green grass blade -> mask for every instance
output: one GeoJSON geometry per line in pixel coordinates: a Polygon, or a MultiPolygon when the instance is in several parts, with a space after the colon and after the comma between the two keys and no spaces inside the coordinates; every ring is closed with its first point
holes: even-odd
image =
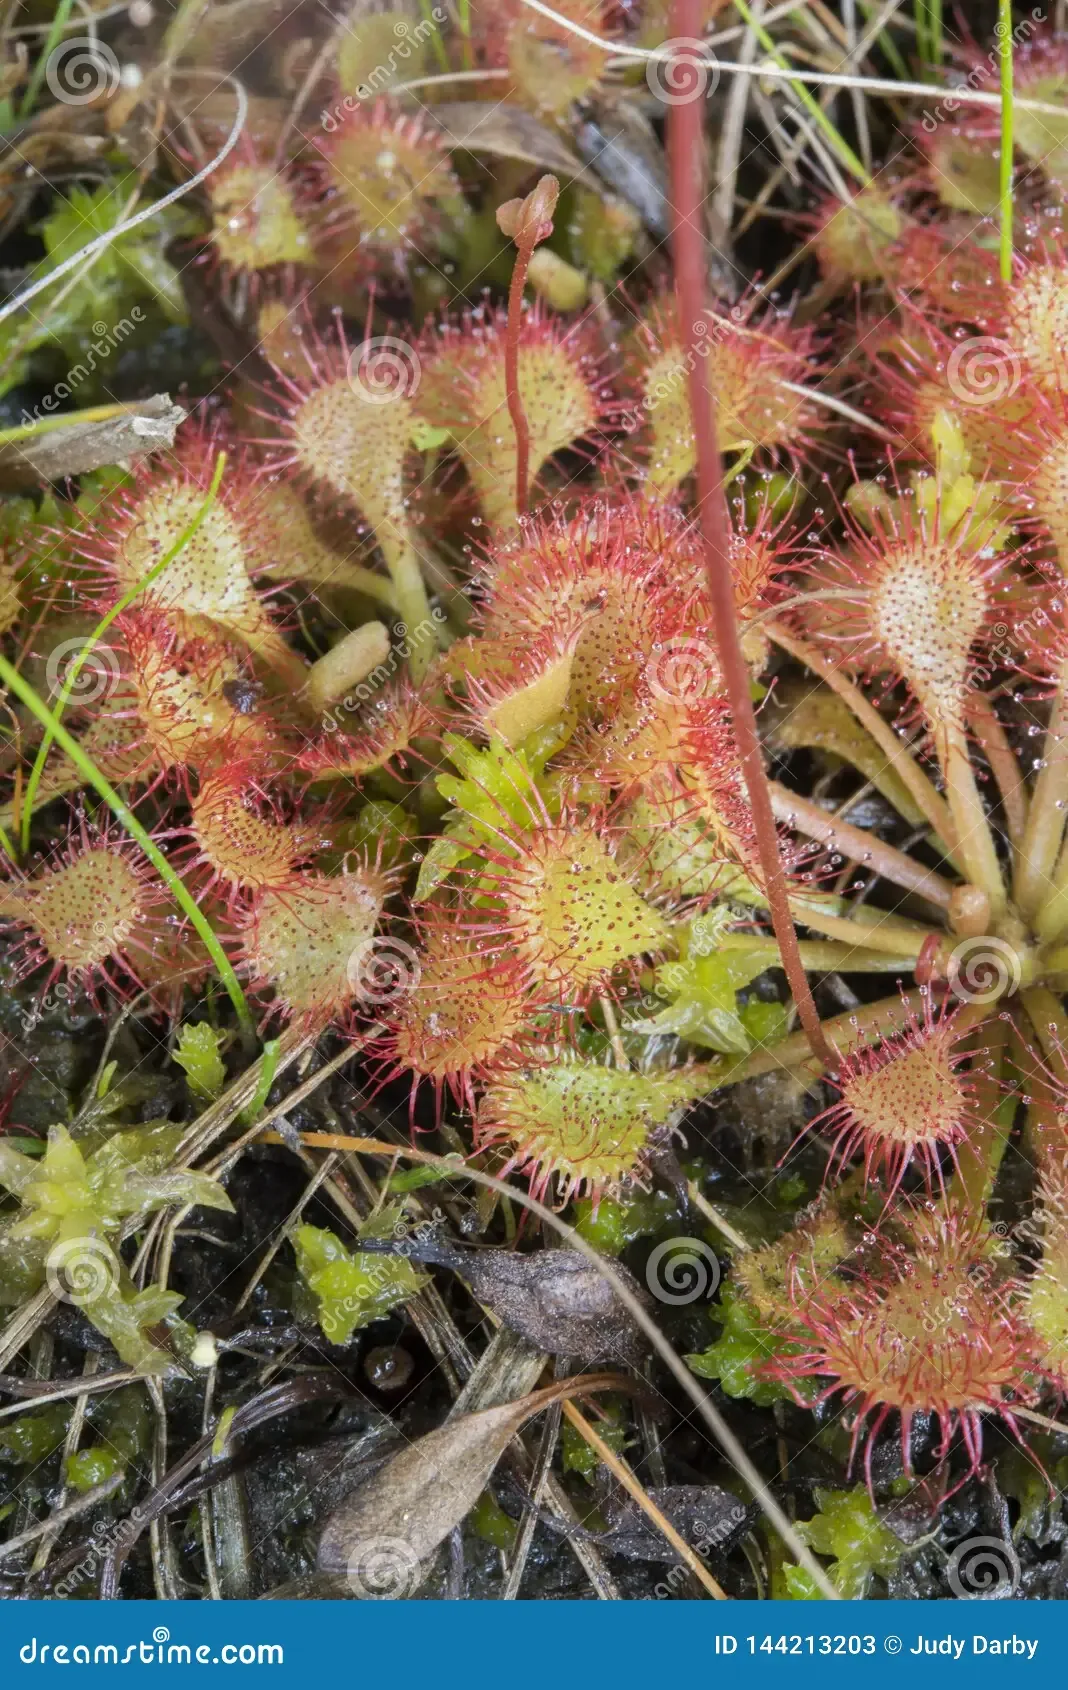
{"type": "MultiPolygon", "coordinates": [[[[175,542],[142,579],[124,593],[96,627],[70,666],[67,678],[52,709],[55,721],[60,720],[82,669],[93,649],[118,615],[123,611],[161,575],[195,535],[214,503],[226,466],[227,454],[220,451],[216,459],[210,487],[203,503],[175,542]]],[[[51,731],[46,731],[37,753],[24,796],[21,831],[22,853],[28,851],[34,802],[54,736],[51,731]]]]}
{"type": "Polygon", "coordinates": [[[35,64],[33,72],[19,108],[19,117],[24,120],[32,111],[47,71],[48,61],[59,43],[73,9],[74,0],[60,0],[53,18],[45,41],[35,64]]]}
{"type": "Polygon", "coordinates": [[[253,1032],[252,1016],[237,976],[214,931],[189,891],[130,808],[110,784],[36,691],[5,657],[0,654],[0,680],[51,733],[54,740],[67,755],[87,783],[93,787],[148,859],[203,942],[234,1007],[243,1030],[253,1032]]]}
{"type": "MultiPolygon", "coordinates": [[[[873,179],[857,155],[849,146],[820,104],[803,84],[791,79],[788,85],[826,136],[841,162],[862,186],[870,187],[873,179]]],[[[754,17],[746,0],[734,0],[735,9],[745,23],[754,33],[759,43],[780,68],[788,72],[791,68],[767,30],[754,17]]]]}

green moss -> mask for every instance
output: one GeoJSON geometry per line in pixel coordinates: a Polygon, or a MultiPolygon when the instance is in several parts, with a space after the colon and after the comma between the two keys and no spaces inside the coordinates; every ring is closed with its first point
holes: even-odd
{"type": "Polygon", "coordinates": [[[146,1334],[153,1328],[172,1326],[175,1340],[184,1336],[174,1320],[183,1297],[157,1286],[135,1290],[116,1251],[122,1223],[172,1205],[200,1204],[231,1211],[231,1203],[216,1179],[190,1170],[171,1172],[168,1166],[186,1129],[164,1122],[112,1133],[99,1148],[87,1152],[62,1125],[52,1126],[43,1158],[27,1156],[0,1142],[0,1184],[19,1199],[19,1210],[0,1232],[0,1280],[17,1280],[19,1267],[48,1280],[56,1295],[80,1308],[131,1368],[154,1373],[167,1370],[172,1357],[146,1334]]]}
{"type": "MultiPolygon", "coordinates": [[[[564,1421],[561,1430],[562,1467],[565,1473],[574,1473],[591,1482],[601,1465],[600,1457],[569,1421],[564,1421]]],[[[596,1422],[595,1431],[615,1454],[621,1454],[627,1445],[629,1434],[624,1419],[624,1405],[618,1399],[604,1398],[601,1403],[605,1418],[596,1422]]]]}
{"type": "Polygon", "coordinates": [[[785,1030],[785,1014],[780,1004],[755,1002],[739,1007],[737,994],[766,970],[770,962],[766,953],[739,949],[718,949],[718,935],[731,916],[719,911],[715,916],[698,917],[691,925],[681,959],[662,964],[654,973],[656,994],[668,1000],[667,1007],[654,1016],[630,1025],[651,1033],[670,1033],[726,1055],[745,1055],[758,1043],[780,1038],[785,1030]]]}
{"type": "Polygon", "coordinates": [[[638,1238],[656,1233],[678,1218],[678,1210],[674,1199],[664,1191],[647,1192],[637,1190],[618,1200],[604,1197],[596,1208],[590,1198],[580,1199],[575,1203],[573,1225],[583,1239],[605,1255],[619,1256],[626,1247],[638,1238]]]}
{"type": "MultiPolygon", "coordinates": [[[[795,1529],[803,1541],[820,1555],[832,1558],[828,1572],[844,1600],[862,1599],[866,1595],[873,1576],[889,1577],[895,1570],[907,1547],[877,1516],[865,1486],[859,1486],[850,1491],[814,1491],[819,1512],[809,1521],[796,1523],[795,1529]]],[[[788,1597],[795,1599],[819,1599],[821,1594],[810,1575],[800,1566],[788,1565],[783,1569],[788,1597]]]]}
{"type": "MultiPolygon", "coordinates": [[[[427,1283],[427,1276],[417,1273],[407,1258],[349,1251],[333,1232],[303,1224],[292,1233],[299,1274],[316,1299],[318,1322],[325,1336],[334,1344],[346,1344],[355,1330],[362,1329],[412,1297],[427,1283]]],[[[401,1222],[402,1206],[393,1204],[382,1211],[362,1229],[365,1236],[387,1238],[401,1222]]]]}
{"type": "Polygon", "coordinates": [[[91,1415],[94,1431],[101,1440],[73,1454],[66,1463],[66,1481],[76,1490],[83,1492],[103,1483],[115,1473],[123,1470],[150,1446],[151,1426],[144,1392],[139,1388],[126,1388],[109,1397],[99,1412],[91,1415]]]}
{"type": "Polygon", "coordinates": [[[226,1037],[205,1022],[183,1024],[172,1059],[185,1070],[191,1094],[199,1102],[211,1103],[219,1096],[226,1082],[226,1071],[220,1055],[220,1048],[226,1037]]]}
{"type": "MultiPolygon", "coordinates": [[[[17,346],[21,354],[4,376],[0,394],[26,379],[32,353],[57,342],[66,358],[74,362],[66,378],[76,405],[110,397],[106,383],[126,344],[139,340],[146,350],[149,336],[159,333],[161,315],[170,322],[185,322],[185,303],[177,272],[164,253],[177,235],[191,233],[197,225],[187,209],[177,204],[118,238],[100,252],[69,291],[58,286],[34,312],[18,314],[0,326],[0,365],[17,346]],[[107,324],[106,336],[99,336],[99,324],[107,324]]],[[[92,239],[113,228],[121,220],[136,179],[129,176],[91,189],[74,186],[66,198],[59,198],[40,229],[47,255],[29,274],[30,283],[48,275],[92,239]]]]}
{"type": "Polygon", "coordinates": [[[0,1460],[20,1465],[36,1466],[47,1459],[64,1441],[71,1412],[70,1404],[56,1403],[36,1412],[22,1415],[0,1427],[0,1460]]]}
{"type": "Polygon", "coordinates": [[[503,1512],[490,1492],[485,1491],[468,1516],[467,1523],[477,1536],[505,1553],[510,1553],[514,1547],[517,1529],[516,1523],[503,1512]]]}
{"type": "Polygon", "coordinates": [[[776,1402],[790,1399],[791,1394],[784,1385],[762,1378],[759,1370],[783,1349],[782,1338],[762,1322],[751,1306],[733,1286],[727,1285],[713,1315],[722,1321],[723,1329],[718,1340],[702,1353],[686,1355],[685,1359],[691,1370],[701,1377],[717,1380],[726,1394],[736,1399],[749,1399],[759,1407],[767,1407],[776,1402]]]}
{"type": "Polygon", "coordinates": [[[482,844],[499,839],[500,829],[528,826],[541,807],[538,782],[557,743],[552,737],[536,736],[536,747],[514,749],[495,739],[487,748],[478,748],[456,734],[445,734],[442,741],[443,748],[459,775],[445,774],[436,777],[437,790],[452,808],[443,831],[427,853],[421,867],[415,895],[416,901],[425,901],[448,874],[482,844]]]}
{"type": "Polygon", "coordinates": [[[363,805],[351,823],[345,824],[343,842],[349,849],[366,851],[370,861],[380,860],[385,869],[410,861],[413,844],[419,832],[416,821],[402,805],[385,801],[373,800],[363,805]]]}

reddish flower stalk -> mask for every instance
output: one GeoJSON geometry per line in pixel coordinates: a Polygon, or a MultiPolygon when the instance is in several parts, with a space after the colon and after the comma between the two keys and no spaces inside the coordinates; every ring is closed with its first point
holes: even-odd
{"type": "MultiPolygon", "coordinates": [[[[705,144],[700,90],[690,99],[679,100],[669,108],[667,122],[672,208],[672,255],[695,441],[699,528],[705,555],[713,614],[712,629],[731,709],[771,917],[788,982],[803,1027],[815,1056],[828,1068],[837,1063],[825,1037],[801,959],[790,910],[787,889],[750,692],[750,678],[742,650],[735,611],[729,551],[729,529],[713,402],[707,379],[707,365],[698,348],[696,325],[706,319],[705,244],[702,231],[705,144]]],[[[692,42],[703,35],[702,0],[673,0],[672,36],[692,42]]]]}
{"type": "Polygon", "coordinates": [[[516,511],[518,516],[526,515],[529,499],[530,434],[519,386],[519,348],[523,294],[531,257],[536,246],[552,233],[552,218],[559,192],[559,183],[555,177],[547,175],[540,179],[535,189],[523,199],[513,199],[500,206],[497,213],[498,227],[516,244],[516,258],[510,283],[505,351],[505,374],[508,409],[516,438],[516,511]]]}

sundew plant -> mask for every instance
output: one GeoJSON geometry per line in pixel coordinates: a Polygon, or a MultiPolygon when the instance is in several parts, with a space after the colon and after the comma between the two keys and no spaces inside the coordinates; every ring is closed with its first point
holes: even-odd
{"type": "Polygon", "coordinates": [[[1063,8],[814,5],[771,14],[742,0],[531,0],[302,11],[280,27],[186,0],[165,25],[138,3],[89,27],[64,4],[36,35],[6,42],[2,96],[48,192],[2,180],[13,287],[0,309],[0,372],[11,424],[0,431],[0,1061],[0,1535],[9,1596],[931,1597],[1058,1596],[1068,1441],[1068,699],[1068,31],[1063,8]]]}

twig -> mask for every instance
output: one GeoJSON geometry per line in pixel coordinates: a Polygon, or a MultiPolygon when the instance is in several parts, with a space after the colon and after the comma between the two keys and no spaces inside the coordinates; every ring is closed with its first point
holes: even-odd
{"type": "Polygon", "coordinates": [[[698,1556],[648,1495],[629,1467],[598,1434],[583,1414],[570,1401],[565,1400],[562,1405],[564,1414],[586,1442],[593,1448],[599,1458],[693,1573],[710,1595],[719,1600],[728,1600],[726,1593],[698,1556]]]}
{"type": "Polygon", "coordinates": [[[717,1208],[706,1199],[694,1181],[687,1181],[687,1193],[694,1206],[723,1234],[739,1253],[747,1253],[751,1247],[741,1234],[722,1215],[717,1208]]]}
{"type": "Polygon", "coordinates": [[[73,1519],[95,1507],[115,1493],[124,1482],[125,1473],[120,1471],[113,1474],[106,1480],[34,1526],[0,1544],[0,1561],[8,1559],[48,1532],[60,1529],[73,1519]]]}

